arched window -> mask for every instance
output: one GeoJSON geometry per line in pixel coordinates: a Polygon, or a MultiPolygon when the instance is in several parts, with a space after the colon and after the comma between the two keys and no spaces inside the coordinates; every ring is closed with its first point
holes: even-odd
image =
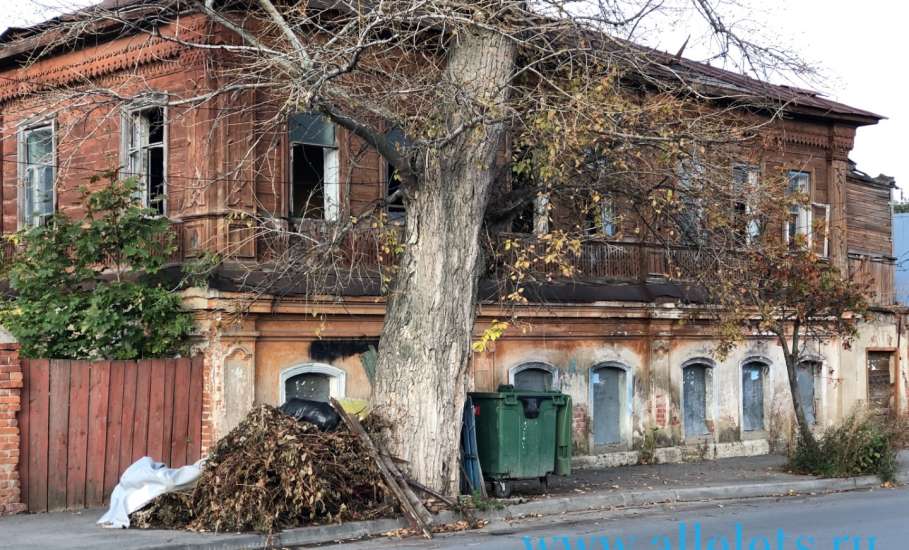
{"type": "Polygon", "coordinates": [[[631,396],[630,371],[623,366],[615,363],[600,363],[592,368],[590,372],[590,390],[592,409],[593,447],[599,447],[629,442],[629,437],[631,426],[631,396]]]}
{"type": "Polygon", "coordinates": [[[685,437],[698,437],[708,435],[710,431],[707,420],[712,420],[712,408],[713,400],[712,381],[713,377],[712,370],[713,364],[707,360],[696,359],[683,363],[683,393],[682,397],[683,415],[683,421],[685,437]]]}
{"type": "Polygon", "coordinates": [[[327,401],[331,398],[344,398],[346,388],[346,373],[342,370],[329,365],[317,364],[305,364],[284,370],[281,374],[281,386],[280,391],[282,404],[291,398],[299,398],[320,401],[327,401]]]}
{"type": "Polygon", "coordinates": [[[749,360],[742,365],[742,431],[761,431],[765,429],[764,409],[765,407],[764,390],[766,374],[768,370],[767,364],[763,361],[749,360]]]}
{"type": "Polygon", "coordinates": [[[509,373],[509,381],[517,389],[529,391],[549,391],[558,390],[558,370],[551,365],[541,362],[527,362],[512,368],[509,373]]]}

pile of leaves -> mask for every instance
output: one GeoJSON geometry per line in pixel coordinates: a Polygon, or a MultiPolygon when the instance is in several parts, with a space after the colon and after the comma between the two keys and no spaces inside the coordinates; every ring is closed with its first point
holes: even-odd
{"type": "Polygon", "coordinates": [[[368,519],[392,515],[395,510],[388,502],[381,473],[359,439],[343,428],[331,433],[320,432],[313,424],[297,421],[270,406],[262,405],[255,409],[233,430],[218,442],[205,464],[202,475],[191,493],[162,495],[147,507],[133,514],[130,519],[139,527],[187,528],[191,530],[228,532],[251,531],[270,533],[302,525],[368,519]]]}

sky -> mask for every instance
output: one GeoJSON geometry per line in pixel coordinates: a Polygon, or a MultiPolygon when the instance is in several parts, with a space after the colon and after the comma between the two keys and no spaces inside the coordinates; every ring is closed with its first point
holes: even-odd
{"type": "MultiPolygon", "coordinates": [[[[903,191],[897,191],[895,198],[899,201],[901,192],[909,201],[909,61],[909,4],[895,0],[718,0],[711,0],[721,10],[736,16],[732,21],[763,42],[787,47],[820,69],[820,77],[807,82],[795,80],[794,84],[817,90],[832,99],[888,117],[875,126],[860,128],[851,156],[860,169],[873,176],[883,173],[894,177],[903,191]]],[[[688,36],[693,36],[684,54],[696,59],[707,52],[707,47],[700,39],[702,32],[692,20],[681,16],[675,20],[661,20],[639,35],[648,45],[676,53],[688,36]]],[[[0,12],[0,31],[9,26],[28,25],[46,18],[47,13],[62,6],[90,5],[91,0],[3,0],[0,12]]],[[[681,5],[686,0],[675,0],[675,5],[681,5]]]]}

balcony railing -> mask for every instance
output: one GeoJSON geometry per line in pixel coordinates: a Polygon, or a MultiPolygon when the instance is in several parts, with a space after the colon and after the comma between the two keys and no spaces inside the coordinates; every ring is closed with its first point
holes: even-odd
{"type": "Polygon", "coordinates": [[[505,239],[511,239],[521,245],[503,253],[496,260],[500,266],[515,265],[523,248],[532,243],[537,249],[532,257],[529,271],[539,275],[545,275],[557,271],[559,267],[569,267],[575,277],[589,281],[639,282],[655,278],[681,280],[687,279],[685,274],[693,272],[699,263],[697,251],[692,248],[653,243],[603,240],[589,240],[582,243],[578,255],[571,252],[561,254],[558,262],[548,264],[544,261],[546,244],[530,239],[525,235],[501,235],[497,250],[502,251],[505,247],[501,246],[505,239]]]}

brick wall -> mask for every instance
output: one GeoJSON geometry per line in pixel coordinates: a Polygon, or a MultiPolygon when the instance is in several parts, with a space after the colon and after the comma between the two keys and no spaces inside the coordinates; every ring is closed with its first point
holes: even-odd
{"type": "Polygon", "coordinates": [[[22,372],[19,361],[17,344],[0,343],[0,515],[22,512],[25,508],[21,501],[18,465],[20,449],[20,436],[17,417],[21,404],[22,372]]]}

